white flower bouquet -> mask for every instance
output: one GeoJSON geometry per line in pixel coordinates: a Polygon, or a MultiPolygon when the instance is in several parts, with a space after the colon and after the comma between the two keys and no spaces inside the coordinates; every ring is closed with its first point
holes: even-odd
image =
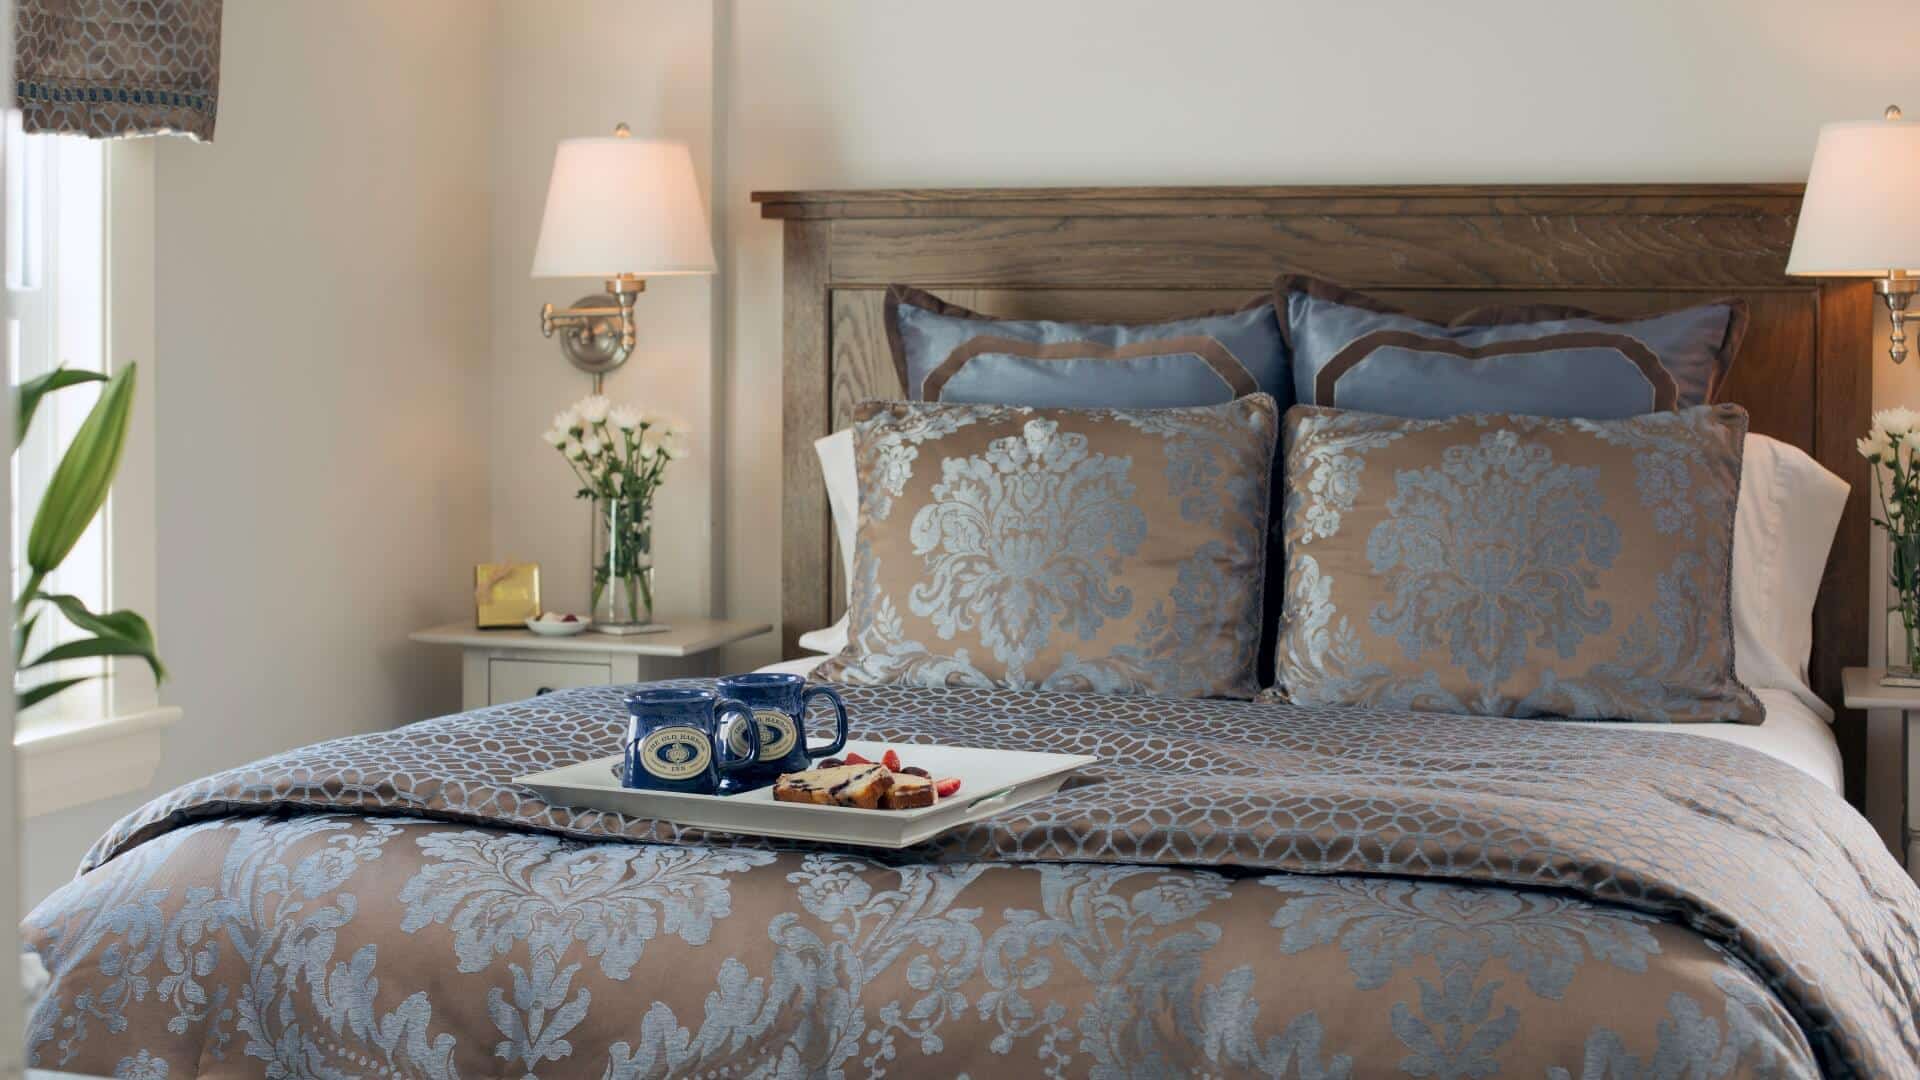
{"type": "Polygon", "coordinates": [[[1858,450],[1873,465],[1878,505],[1872,521],[1889,536],[1888,581],[1896,597],[1894,608],[1901,616],[1905,639],[1906,676],[1920,670],[1920,462],[1916,462],[1916,451],[1920,449],[1920,414],[1906,407],[1876,411],[1870,432],[1856,443],[1858,450]]]}
{"type": "Polygon", "coordinates": [[[632,407],[612,403],[607,397],[595,394],[582,399],[557,415],[543,439],[561,453],[579,482],[577,497],[592,500],[594,529],[591,595],[595,625],[610,631],[644,626],[652,622],[653,596],[651,538],[653,502],[670,462],[684,455],[684,431],[632,407]]]}

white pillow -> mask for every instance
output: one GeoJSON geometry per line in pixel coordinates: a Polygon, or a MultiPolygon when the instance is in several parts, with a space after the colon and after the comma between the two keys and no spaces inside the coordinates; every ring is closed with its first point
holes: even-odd
{"type": "MultiPolygon", "coordinates": [[[[858,489],[852,429],[847,428],[816,440],[814,444],[823,473],[832,519],[840,550],[842,565],[842,580],[850,600],[853,555],[857,517],[858,489]]],[[[824,654],[838,653],[846,645],[848,636],[848,617],[844,614],[833,626],[808,632],[797,639],[801,647],[824,654]]]]}
{"type": "Polygon", "coordinates": [[[839,543],[843,572],[842,579],[850,599],[853,555],[857,517],[858,488],[852,428],[846,428],[816,440],[814,444],[823,473],[833,524],[839,543]]]}
{"type": "Polygon", "coordinates": [[[1807,674],[1812,642],[1812,615],[1816,596],[1850,486],[1799,449],[1766,436],[1749,433],[1744,444],[1742,477],[1736,512],[1731,584],[1737,678],[1751,689],[1786,690],[1831,723],[1833,710],[1810,689],[1807,674]]]}
{"type": "MultiPolygon", "coordinates": [[[[1751,689],[1778,689],[1792,694],[1831,723],[1833,710],[1810,689],[1807,672],[1812,644],[1812,611],[1850,485],[1799,449],[1763,435],[1748,434],[1744,443],[1742,480],[1736,511],[1731,584],[1737,678],[1751,689]]],[[[842,556],[844,580],[850,589],[858,493],[851,428],[815,441],[842,556]]],[[[833,625],[799,637],[801,646],[827,655],[839,652],[848,642],[848,619],[846,615],[833,625]]]]}
{"type": "Polygon", "coordinates": [[[800,635],[797,639],[799,645],[810,652],[828,655],[837,654],[847,645],[849,633],[849,616],[843,612],[842,617],[830,627],[816,629],[800,635]]]}

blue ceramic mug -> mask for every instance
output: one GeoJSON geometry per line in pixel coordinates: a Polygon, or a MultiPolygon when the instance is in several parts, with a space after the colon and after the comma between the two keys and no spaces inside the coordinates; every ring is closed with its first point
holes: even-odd
{"type": "Polygon", "coordinates": [[[759,672],[722,678],[716,681],[717,690],[728,699],[743,703],[751,709],[758,729],[758,751],[748,750],[744,727],[736,727],[726,743],[727,759],[746,763],[748,767],[728,774],[722,781],[722,792],[744,791],[774,783],[779,775],[809,769],[813,759],[836,754],[844,747],[848,733],[848,713],[843,699],[836,690],[823,686],[809,687],[801,675],[759,672]],[[806,716],[808,705],[817,698],[831,702],[836,714],[835,736],[829,744],[809,746],[806,739],[806,716]]]}
{"type": "Polygon", "coordinates": [[[719,794],[721,778],[754,766],[754,755],[732,762],[723,760],[720,727],[728,718],[734,719],[735,739],[758,755],[760,740],[752,709],[740,701],[724,699],[710,690],[694,688],[648,688],[631,693],[626,699],[629,716],[621,781],[624,787],[698,794],[719,794]]]}

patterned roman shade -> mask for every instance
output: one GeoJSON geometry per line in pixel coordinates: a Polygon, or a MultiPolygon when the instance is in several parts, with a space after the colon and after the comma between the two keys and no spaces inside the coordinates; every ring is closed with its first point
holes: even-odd
{"type": "Polygon", "coordinates": [[[209,142],[214,132],[218,92],[222,0],[16,0],[15,67],[17,101],[25,131],[76,134],[97,138],[179,132],[209,142]]]}

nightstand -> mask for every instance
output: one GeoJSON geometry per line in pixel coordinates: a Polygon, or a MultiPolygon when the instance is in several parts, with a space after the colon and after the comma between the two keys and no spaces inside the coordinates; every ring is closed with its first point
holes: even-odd
{"type": "MultiPolygon", "coordinates": [[[[1882,745],[1889,753],[1897,745],[1898,764],[1885,772],[1898,778],[1899,787],[1897,801],[1896,854],[1902,866],[1909,866],[1909,857],[1914,836],[1909,814],[1911,721],[1920,708],[1920,688],[1884,686],[1879,682],[1885,668],[1847,667],[1843,671],[1844,705],[1850,709],[1896,712],[1898,726],[1897,737],[1887,737],[1874,730],[1871,716],[1869,720],[1868,755],[1870,762],[1882,745]]],[[[1869,806],[1877,802],[1870,782],[1867,797],[1869,806]]],[[[1868,772],[1871,781],[1874,770],[1870,765],[1868,772]]]]}
{"type": "Polygon", "coordinates": [[[699,617],[661,618],[671,629],[662,633],[619,636],[587,632],[567,637],[540,636],[524,629],[481,630],[463,621],[409,634],[410,640],[426,644],[458,647],[463,650],[463,709],[526,699],[560,689],[712,674],[715,649],[771,631],[771,624],[699,617]]]}

